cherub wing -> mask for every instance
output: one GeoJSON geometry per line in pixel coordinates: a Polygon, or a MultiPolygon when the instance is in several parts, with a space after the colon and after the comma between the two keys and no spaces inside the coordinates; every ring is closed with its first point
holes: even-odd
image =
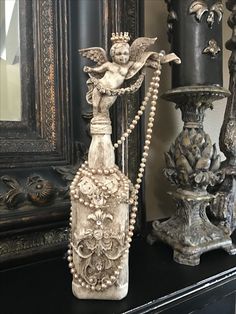
{"type": "Polygon", "coordinates": [[[100,47],[92,47],[90,48],[80,49],[79,52],[82,56],[87,58],[97,63],[97,65],[100,65],[108,61],[106,53],[104,49],[100,47]]]}
{"type": "Polygon", "coordinates": [[[150,47],[149,46],[154,44],[157,38],[139,37],[141,38],[137,38],[132,44],[130,50],[130,60],[133,61],[138,61],[146,50],[150,47]]]}
{"type": "Polygon", "coordinates": [[[210,11],[212,11],[216,12],[216,13],[218,17],[218,21],[219,23],[222,19],[223,15],[223,4],[220,2],[219,2],[215,3],[215,4],[211,6],[210,11]]]}
{"type": "Polygon", "coordinates": [[[149,47],[149,46],[154,44],[157,38],[140,37],[135,40],[132,44],[130,50],[130,61],[134,63],[133,64],[130,68],[126,76],[126,80],[132,78],[145,64],[148,59],[152,55],[156,53],[152,52],[148,52],[146,51],[149,47]]]}
{"type": "Polygon", "coordinates": [[[202,17],[205,12],[208,12],[208,8],[207,4],[203,1],[199,0],[201,1],[194,1],[191,5],[189,9],[189,13],[191,14],[195,14],[196,15],[196,19],[199,21],[200,21],[202,17]]]}
{"type": "Polygon", "coordinates": [[[130,67],[125,79],[127,80],[131,78],[135,75],[146,65],[151,66],[149,67],[154,67],[152,62],[157,60],[158,56],[158,53],[154,52],[143,52],[141,56],[138,60],[138,61],[132,63],[134,64],[130,67]],[[149,61],[150,61],[148,64],[146,63],[149,61]]]}

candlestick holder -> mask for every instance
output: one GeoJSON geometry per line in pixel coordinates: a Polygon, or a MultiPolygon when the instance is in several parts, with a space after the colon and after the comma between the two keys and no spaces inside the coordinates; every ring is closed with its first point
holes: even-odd
{"type": "Polygon", "coordinates": [[[228,24],[232,30],[232,36],[226,43],[226,49],[233,51],[229,60],[229,70],[230,74],[229,89],[231,94],[227,102],[224,119],[220,135],[220,149],[226,155],[226,160],[221,164],[221,168],[225,173],[225,178],[223,183],[216,190],[216,197],[210,211],[213,221],[227,233],[230,234],[236,229],[236,7],[234,1],[229,0],[226,3],[227,8],[232,12],[228,20],[228,24]]]}
{"type": "Polygon", "coordinates": [[[160,238],[174,248],[174,260],[179,263],[192,266],[200,264],[200,255],[207,251],[219,248],[225,249],[228,253],[232,254],[236,253],[233,247],[231,238],[221,229],[211,223],[206,214],[206,208],[211,202],[214,196],[208,193],[207,186],[213,186],[223,180],[223,173],[219,171],[220,163],[220,157],[217,153],[215,145],[212,145],[209,135],[204,132],[203,127],[203,123],[205,110],[213,107],[212,102],[228,96],[229,92],[225,88],[214,86],[188,86],[172,89],[164,94],[162,98],[176,103],[176,107],[181,110],[184,123],[183,130],[176,139],[174,144],[170,148],[169,152],[165,154],[167,168],[164,169],[164,173],[171,183],[177,186],[177,190],[173,193],[169,193],[173,198],[177,206],[177,210],[173,217],[164,222],[154,221],[153,225],[152,236],[148,239],[152,242],[160,238]]]}

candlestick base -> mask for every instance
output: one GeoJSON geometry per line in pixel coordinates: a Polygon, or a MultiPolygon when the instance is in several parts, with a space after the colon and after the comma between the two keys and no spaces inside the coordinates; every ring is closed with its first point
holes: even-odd
{"type": "Polygon", "coordinates": [[[231,238],[221,229],[212,224],[207,217],[205,210],[211,200],[212,200],[213,196],[207,193],[202,193],[185,191],[180,189],[176,192],[171,194],[177,204],[177,210],[174,216],[164,222],[155,221],[153,222],[152,241],[160,239],[170,245],[174,250],[174,260],[178,263],[191,266],[197,266],[200,262],[200,255],[207,251],[220,248],[225,249],[229,254],[234,254],[235,249],[233,246],[231,238]]]}
{"type": "Polygon", "coordinates": [[[216,146],[211,143],[210,137],[203,129],[203,122],[206,109],[213,107],[212,102],[225,97],[231,94],[225,89],[218,86],[202,86],[189,86],[181,87],[168,91],[163,98],[176,103],[176,108],[180,108],[184,125],[183,130],[176,139],[173,145],[171,145],[169,152],[165,154],[167,168],[163,171],[171,183],[178,187],[176,193],[170,193],[176,202],[177,210],[174,216],[163,223],[153,222],[152,242],[159,238],[174,248],[174,260],[179,263],[191,266],[199,265],[200,259],[200,255],[207,251],[219,248],[225,249],[229,254],[236,254],[229,233],[211,223],[206,214],[206,207],[213,204],[212,199],[215,197],[207,192],[208,187],[221,183],[224,177],[220,169],[220,157],[217,153],[216,146]]]}

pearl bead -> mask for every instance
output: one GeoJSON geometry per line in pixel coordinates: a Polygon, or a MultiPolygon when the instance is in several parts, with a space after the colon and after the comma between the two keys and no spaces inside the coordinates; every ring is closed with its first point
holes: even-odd
{"type": "Polygon", "coordinates": [[[154,89],[153,91],[154,95],[157,95],[159,91],[157,90],[159,89],[154,89]]]}
{"type": "Polygon", "coordinates": [[[143,111],[141,110],[140,111],[139,109],[138,114],[140,117],[143,113],[143,111]]]}
{"type": "MultiPolygon", "coordinates": [[[[114,273],[117,277],[120,273],[118,270],[115,270],[114,273]]],[[[121,265],[120,265],[118,265],[118,269],[120,269],[121,271],[122,267],[121,265]]]]}
{"type": "Polygon", "coordinates": [[[151,88],[150,86],[148,89],[149,92],[152,92],[153,90],[152,86],[151,88]]]}
{"type": "Polygon", "coordinates": [[[127,239],[127,242],[132,242],[132,240],[129,236],[127,239]]]}
{"type": "Polygon", "coordinates": [[[151,123],[148,123],[148,127],[150,128],[153,127],[153,123],[149,122],[151,123]]]}
{"type": "Polygon", "coordinates": [[[138,209],[135,205],[133,208],[132,206],[132,211],[135,212],[137,212],[138,209]]]}
{"type": "Polygon", "coordinates": [[[149,115],[150,117],[154,117],[155,115],[155,113],[154,112],[150,112],[149,115]]]}
{"type": "Polygon", "coordinates": [[[86,287],[86,289],[90,289],[90,286],[88,284],[84,287],[86,287]]]}
{"type": "Polygon", "coordinates": [[[154,120],[154,118],[153,117],[149,117],[149,122],[153,122],[154,120]]]}
{"type": "Polygon", "coordinates": [[[130,128],[131,130],[135,128],[135,125],[134,124],[130,124],[130,128]]]}
{"type": "Polygon", "coordinates": [[[131,217],[134,218],[136,218],[136,213],[131,213],[131,217]]]}
{"type": "Polygon", "coordinates": [[[72,267],[70,271],[72,275],[73,274],[75,273],[75,269],[73,268],[72,267]]]}
{"type": "Polygon", "coordinates": [[[151,135],[149,134],[147,134],[146,137],[147,139],[151,139],[151,135]]]}
{"type": "Polygon", "coordinates": [[[74,265],[71,261],[69,264],[69,268],[73,268],[74,266],[74,265]]]}
{"type": "Polygon", "coordinates": [[[141,183],[143,181],[141,179],[137,179],[136,181],[137,183],[141,183]]]}
{"type": "Polygon", "coordinates": [[[150,109],[152,110],[150,111],[156,111],[156,107],[154,106],[153,105],[150,109]]]}
{"type": "Polygon", "coordinates": [[[130,224],[133,225],[134,225],[136,221],[134,220],[136,219],[130,219],[130,224]]]}
{"type": "Polygon", "coordinates": [[[67,251],[68,255],[71,255],[72,254],[72,250],[68,249],[67,251]]]}
{"type": "Polygon", "coordinates": [[[116,277],[113,275],[111,275],[110,278],[112,281],[116,280],[116,277]]]}
{"type": "Polygon", "coordinates": [[[140,106],[140,110],[144,111],[145,110],[145,106],[140,106]]]}
{"type": "Polygon", "coordinates": [[[145,140],[145,144],[148,145],[150,145],[151,142],[149,140],[145,140]]]}
{"type": "Polygon", "coordinates": [[[137,121],[141,118],[140,117],[139,115],[136,115],[134,119],[137,121]]]}
{"type": "Polygon", "coordinates": [[[145,157],[149,156],[148,155],[148,153],[144,152],[143,155],[145,157]]]}
{"type": "Polygon", "coordinates": [[[80,198],[79,201],[80,203],[84,203],[84,199],[80,198]]]}
{"type": "Polygon", "coordinates": [[[152,100],[157,100],[159,98],[155,95],[154,94],[152,98],[154,99],[152,100]]]}
{"type": "Polygon", "coordinates": [[[129,230],[133,231],[135,227],[132,225],[130,225],[129,228],[129,230]]]}
{"type": "Polygon", "coordinates": [[[150,96],[151,98],[151,93],[149,92],[146,94],[149,100],[150,96]]]}
{"type": "Polygon", "coordinates": [[[76,279],[78,279],[78,276],[75,272],[74,277],[76,279]]]}
{"type": "Polygon", "coordinates": [[[142,172],[141,174],[140,172],[138,175],[139,178],[142,178],[143,176],[142,172]]]}
{"type": "Polygon", "coordinates": [[[119,146],[116,142],[114,145],[115,149],[116,148],[119,146]]]}
{"type": "Polygon", "coordinates": [[[146,158],[142,158],[141,161],[144,163],[146,163],[147,159],[146,158]]]}
{"type": "Polygon", "coordinates": [[[117,141],[118,144],[122,144],[122,141],[120,140],[117,141]]]}
{"type": "Polygon", "coordinates": [[[129,231],[128,234],[131,238],[133,236],[133,232],[131,231],[129,231]]]}
{"type": "Polygon", "coordinates": [[[73,260],[71,256],[68,256],[67,259],[70,263],[72,260],[73,260]]]}
{"type": "Polygon", "coordinates": [[[85,287],[85,282],[82,282],[81,285],[83,287],[85,287]]]}
{"type": "Polygon", "coordinates": [[[123,135],[121,138],[121,141],[125,141],[125,137],[123,135]]]}
{"type": "Polygon", "coordinates": [[[128,132],[126,132],[122,135],[125,137],[128,137],[128,132]]]}

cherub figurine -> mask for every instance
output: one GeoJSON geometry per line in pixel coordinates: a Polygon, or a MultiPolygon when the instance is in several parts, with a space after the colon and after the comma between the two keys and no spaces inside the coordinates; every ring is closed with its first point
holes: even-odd
{"type": "Polygon", "coordinates": [[[141,70],[146,65],[155,68],[156,61],[159,57],[159,54],[155,52],[146,52],[149,46],[155,43],[156,38],[151,38],[141,37],[135,40],[131,46],[128,43],[130,38],[127,32],[123,33],[113,33],[111,39],[113,44],[110,50],[110,55],[112,59],[112,63],[108,61],[105,50],[99,47],[89,48],[79,50],[83,57],[84,56],[98,63],[98,66],[93,68],[87,66],[83,67],[85,72],[89,73],[90,78],[87,82],[89,90],[87,94],[87,102],[93,105],[93,114],[94,118],[101,115],[104,116],[108,116],[111,105],[115,102],[117,95],[122,94],[125,92],[134,92],[140,87],[140,83],[143,79],[142,77],[134,84],[133,88],[119,89],[125,81],[131,78],[141,70]]]}

